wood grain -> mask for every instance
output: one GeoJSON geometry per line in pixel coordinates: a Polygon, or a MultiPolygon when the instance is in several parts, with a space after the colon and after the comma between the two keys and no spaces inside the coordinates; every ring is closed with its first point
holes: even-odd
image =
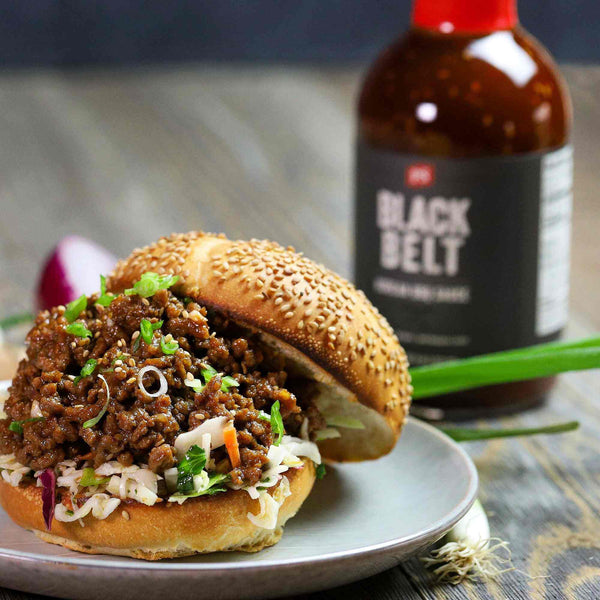
{"type": "MultiPolygon", "coordinates": [[[[40,262],[57,239],[74,232],[91,237],[120,255],[163,234],[199,228],[225,232],[234,237],[269,237],[294,246],[345,275],[350,275],[351,237],[351,178],[354,99],[360,75],[359,69],[198,68],[101,72],[3,74],[0,78],[0,315],[28,309],[40,262]]],[[[516,569],[491,583],[470,583],[457,586],[437,585],[416,559],[366,581],[306,597],[314,600],[356,598],[393,599],[600,599],[600,372],[563,375],[546,408],[485,424],[530,425],[579,418],[583,429],[567,436],[470,444],[468,448],[477,463],[481,478],[481,499],[489,512],[493,534],[510,542],[516,569]]],[[[600,67],[566,67],[564,71],[572,91],[576,116],[574,135],[576,168],[570,337],[586,335],[600,328],[600,217],[596,189],[598,178],[597,146],[600,134],[600,67]]],[[[0,600],[21,600],[32,596],[0,589],[0,600]]]]}

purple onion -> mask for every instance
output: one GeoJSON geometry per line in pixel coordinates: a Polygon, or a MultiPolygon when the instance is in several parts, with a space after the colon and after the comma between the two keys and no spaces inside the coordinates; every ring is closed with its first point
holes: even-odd
{"type": "Polygon", "coordinates": [[[56,501],[56,476],[54,470],[49,468],[42,472],[39,478],[42,484],[42,492],[43,514],[44,519],[47,530],[50,531],[52,522],[54,516],[56,501]]]}
{"type": "Polygon", "coordinates": [[[71,235],[62,239],[53,250],[47,260],[42,270],[36,296],[36,304],[38,309],[49,309],[55,306],[64,305],[82,295],[89,295],[99,290],[99,276],[110,272],[114,266],[117,259],[108,251],[96,243],[76,235],[71,235]]]}

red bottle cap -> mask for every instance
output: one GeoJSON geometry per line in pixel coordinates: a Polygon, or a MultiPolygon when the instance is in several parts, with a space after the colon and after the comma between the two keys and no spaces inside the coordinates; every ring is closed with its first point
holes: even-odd
{"type": "Polygon", "coordinates": [[[444,33],[480,33],[511,29],[518,23],[516,0],[415,0],[413,8],[412,21],[415,26],[444,33]]]}

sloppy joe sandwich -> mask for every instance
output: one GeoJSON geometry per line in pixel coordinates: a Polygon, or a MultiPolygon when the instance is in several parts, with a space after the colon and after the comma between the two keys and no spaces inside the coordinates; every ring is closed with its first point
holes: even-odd
{"type": "Polygon", "coordinates": [[[155,559],[226,550],[256,551],[279,541],[284,523],[297,512],[323,469],[323,460],[338,461],[375,459],[392,450],[407,415],[411,394],[405,354],[388,324],[361,292],[340,277],[292,250],[267,241],[231,241],[222,236],[196,232],[164,238],[121,261],[97,294],[40,313],[27,337],[27,352],[0,407],[0,503],[15,522],[47,541],[80,551],[155,559]]]}

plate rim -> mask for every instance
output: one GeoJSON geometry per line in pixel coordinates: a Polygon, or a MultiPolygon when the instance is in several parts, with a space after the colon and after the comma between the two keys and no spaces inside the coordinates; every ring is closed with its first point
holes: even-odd
{"type": "Polygon", "coordinates": [[[256,571],[290,567],[298,565],[333,563],[351,559],[365,554],[374,555],[391,552],[396,549],[440,536],[451,529],[468,511],[476,500],[479,488],[479,479],[476,467],[468,453],[456,442],[432,425],[413,417],[408,417],[411,424],[436,437],[460,456],[467,468],[468,478],[468,486],[463,498],[443,517],[434,522],[427,528],[414,534],[348,550],[340,550],[319,555],[294,558],[263,560],[259,562],[250,561],[236,562],[214,562],[206,563],[200,562],[178,563],[166,561],[147,562],[142,560],[131,562],[119,556],[111,556],[111,561],[98,559],[92,555],[67,557],[61,556],[53,556],[16,550],[8,551],[0,546],[0,558],[18,562],[28,562],[43,563],[58,566],[62,565],[93,569],[142,571],[146,570],[171,572],[240,571],[252,570],[256,571]]]}

